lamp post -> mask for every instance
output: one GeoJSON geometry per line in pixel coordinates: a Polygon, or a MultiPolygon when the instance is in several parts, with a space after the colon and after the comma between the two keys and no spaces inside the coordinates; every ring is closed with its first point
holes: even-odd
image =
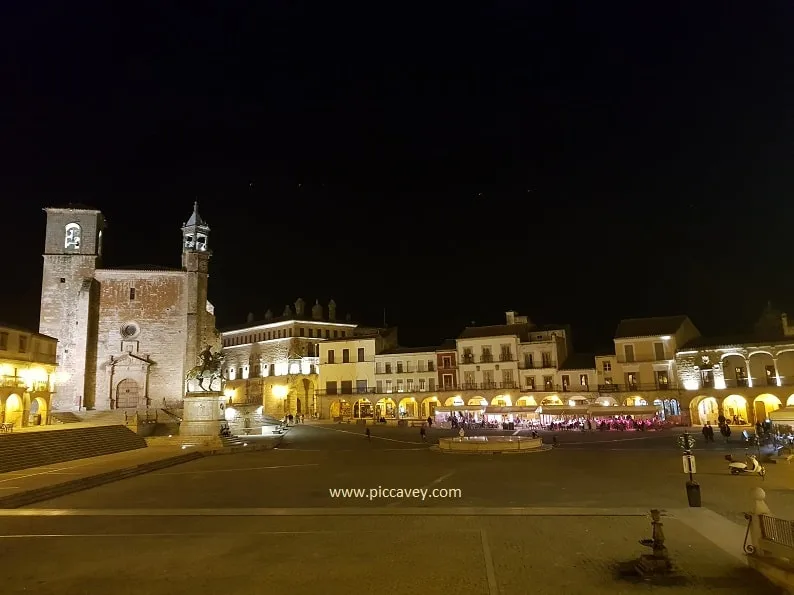
{"type": "Polygon", "coordinates": [[[684,472],[689,474],[689,479],[686,483],[686,490],[688,501],[690,507],[701,507],[701,500],[700,487],[693,477],[696,472],[696,464],[694,455],[692,453],[695,443],[695,438],[685,431],[684,434],[678,438],[678,443],[683,451],[683,464],[684,472]]]}

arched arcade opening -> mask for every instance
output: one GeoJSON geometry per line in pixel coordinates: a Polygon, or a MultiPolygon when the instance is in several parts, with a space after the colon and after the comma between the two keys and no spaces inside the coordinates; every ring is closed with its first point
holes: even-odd
{"type": "Polygon", "coordinates": [[[723,402],[723,414],[730,423],[737,425],[745,424],[749,421],[748,412],[748,404],[746,398],[740,395],[734,394],[725,398],[723,402]]]}
{"type": "Polygon", "coordinates": [[[718,425],[719,409],[719,405],[717,399],[713,397],[705,395],[701,395],[692,399],[690,406],[691,423],[694,425],[704,425],[709,423],[715,426],[718,425]]]}
{"type": "Polygon", "coordinates": [[[16,394],[11,394],[6,398],[4,413],[4,423],[11,424],[15,427],[19,427],[22,425],[23,407],[22,398],[16,394]]]}
{"type": "Polygon", "coordinates": [[[47,424],[48,410],[46,401],[41,397],[36,397],[31,401],[30,412],[30,425],[42,425],[47,424]]]}
{"type": "Polygon", "coordinates": [[[756,396],[753,402],[754,415],[755,414],[755,422],[764,422],[768,417],[769,413],[779,408],[783,405],[777,396],[767,393],[756,396]]]}

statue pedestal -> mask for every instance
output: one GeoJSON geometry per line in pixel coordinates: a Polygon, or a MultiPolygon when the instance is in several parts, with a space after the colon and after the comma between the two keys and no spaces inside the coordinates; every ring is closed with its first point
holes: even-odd
{"type": "Polygon", "coordinates": [[[208,436],[219,437],[221,425],[225,423],[224,410],[226,399],[221,391],[202,391],[200,392],[187,392],[184,400],[183,417],[179,430],[180,436],[208,436]]]}

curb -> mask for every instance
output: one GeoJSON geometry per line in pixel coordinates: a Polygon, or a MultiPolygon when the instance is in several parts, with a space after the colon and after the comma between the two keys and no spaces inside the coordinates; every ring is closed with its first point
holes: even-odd
{"type": "Polygon", "coordinates": [[[437,444],[429,448],[430,451],[443,454],[466,455],[496,455],[500,454],[509,455],[526,455],[541,452],[545,452],[553,450],[552,445],[541,445],[541,447],[534,449],[507,451],[475,450],[471,451],[461,450],[442,450],[437,444]]]}
{"type": "Polygon", "coordinates": [[[206,456],[225,455],[246,452],[269,450],[273,449],[280,444],[281,439],[268,444],[243,446],[236,446],[207,450],[197,450],[133,466],[84,477],[11,495],[0,497],[0,509],[14,509],[100,486],[106,484],[156,471],[202,458],[206,456]]]}

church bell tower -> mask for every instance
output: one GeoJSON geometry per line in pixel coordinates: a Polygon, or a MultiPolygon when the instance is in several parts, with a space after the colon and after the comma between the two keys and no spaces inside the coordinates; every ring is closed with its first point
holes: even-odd
{"type": "Polygon", "coordinates": [[[199,213],[196,201],[193,212],[182,228],[182,268],[187,273],[186,286],[186,298],[187,304],[185,370],[189,370],[197,364],[198,356],[208,343],[212,342],[211,333],[214,328],[214,316],[208,311],[208,266],[211,255],[208,242],[210,229],[199,213]]]}
{"type": "Polygon", "coordinates": [[[96,380],[96,361],[99,288],[94,273],[101,265],[103,235],[105,221],[101,211],[80,205],[70,205],[63,208],[46,208],[46,230],[44,250],[39,332],[57,338],[57,361],[59,369],[59,378],[52,408],[66,410],[74,410],[94,407],[96,380]]]}

